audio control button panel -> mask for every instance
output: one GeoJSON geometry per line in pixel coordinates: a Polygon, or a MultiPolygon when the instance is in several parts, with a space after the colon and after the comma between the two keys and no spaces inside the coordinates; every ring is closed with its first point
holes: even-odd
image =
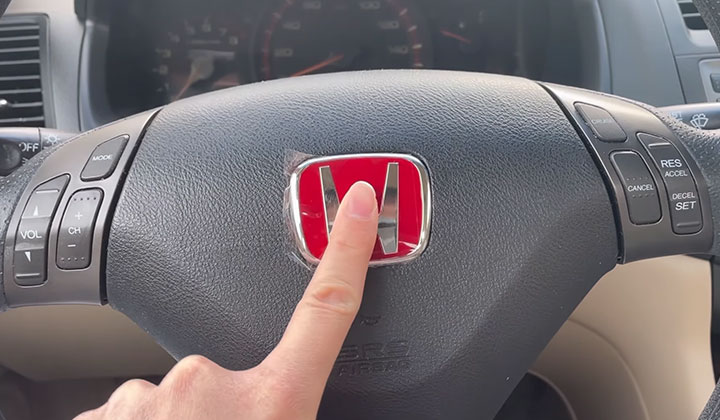
{"type": "Polygon", "coordinates": [[[113,207],[118,197],[135,151],[147,126],[157,112],[152,110],[81,135],[67,141],[47,154],[34,159],[42,159],[27,187],[19,199],[9,223],[8,233],[4,243],[3,280],[2,284],[9,307],[71,303],[78,304],[102,304],[107,301],[104,292],[104,245],[107,240],[113,207]]]}

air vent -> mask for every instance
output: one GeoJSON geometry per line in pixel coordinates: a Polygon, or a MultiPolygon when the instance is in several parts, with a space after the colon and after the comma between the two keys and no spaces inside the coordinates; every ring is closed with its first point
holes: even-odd
{"type": "Polygon", "coordinates": [[[39,127],[46,125],[46,117],[43,104],[42,68],[46,18],[39,16],[9,16],[0,20],[0,127],[12,126],[39,127]]]}
{"type": "Polygon", "coordinates": [[[691,0],[678,0],[678,2],[681,12],[683,18],[688,29],[697,30],[708,30],[706,24],[702,18],[696,7],[691,0]]]}

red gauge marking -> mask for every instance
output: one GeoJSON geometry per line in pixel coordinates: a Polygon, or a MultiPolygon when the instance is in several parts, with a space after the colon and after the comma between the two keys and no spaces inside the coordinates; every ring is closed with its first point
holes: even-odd
{"type": "Polygon", "coordinates": [[[460,35],[443,29],[443,30],[440,31],[441,34],[447,37],[452,38],[466,44],[472,44],[472,41],[469,39],[460,35]]]}
{"type": "Polygon", "coordinates": [[[309,74],[326,67],[340,61],[345,57],[344,54],[340,54],[331,57],[327,59],[312,66],[308,67],[293,74],[289,77],[296,77],[305,75],[309,74]]]}
{"type": "MultiPolygon", "coordinates": [[[[269,80],[277,77],[274,73],[272,59],[273,54],[272,49],[273,40],[276,30],[290,8],[296,5],[297,0],[285,0],[283,1],[278,1],[279,5],[270,15],[266,25],[262,30],[260,37],[260,59],[261,65],[259,71],[261,78],[265,80],[269,80]]],[[[407,39],[410,47],[411,63],[412,68],[424,68],[422,51],[425,47],[423,44],[417,29],[417,25],[414,24],[411,10],[405,6],[405,0],[380,0],[387,4],[395,13],[403,29],[407,34],[407,39]]],[[[333,55],[331,62],[327,63],[324,61],[307,69],[291,74],[291,77],[307,74],[337,62],[343,59],[333,55]]]]}

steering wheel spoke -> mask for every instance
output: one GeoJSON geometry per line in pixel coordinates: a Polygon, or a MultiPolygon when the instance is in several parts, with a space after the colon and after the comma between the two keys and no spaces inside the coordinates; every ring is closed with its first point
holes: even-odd
{"type": "Polygon", "coordinates": [[[667,255],[708,252],[713,242],[713,223],[710,198],[704,174],[695,159],[675,132],[647,107],[617,97],[555,85],[547,85],[548,90],[557,97],[595,157],[607,182],[614,203],[620,234],[620,262],[626,262],[667,255]]]}
{"type": "Polygon", "coordinates": [[[102,281],[104,277],[104,248],[107,241],[108,225],[121,184],[141,134],[155,112],[148,112],[84,134],[61,146],[53,153],[44,153],[33,159],[33,164],[10,176],[11,180],[2,191],[3,199],[14,204],[9,212],[7,234],[3,236],[4,255],[2,277],[7,305],[13,307],[36,305],[77,303],[98,305],[106,302],[102,281]]]}

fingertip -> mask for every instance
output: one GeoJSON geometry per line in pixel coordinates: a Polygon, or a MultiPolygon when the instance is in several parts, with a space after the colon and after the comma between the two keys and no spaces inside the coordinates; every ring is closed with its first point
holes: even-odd
{"type": "Polygon", "coordinates": [[[373,218],[378,212],[376,194],[374,188],[368,183],[364,181],[359,181],[352,185],[348,192],[345,196],[343,201],[347,201],[347,210],[349,216],[356,219],[367,220],[373,218]]]}

